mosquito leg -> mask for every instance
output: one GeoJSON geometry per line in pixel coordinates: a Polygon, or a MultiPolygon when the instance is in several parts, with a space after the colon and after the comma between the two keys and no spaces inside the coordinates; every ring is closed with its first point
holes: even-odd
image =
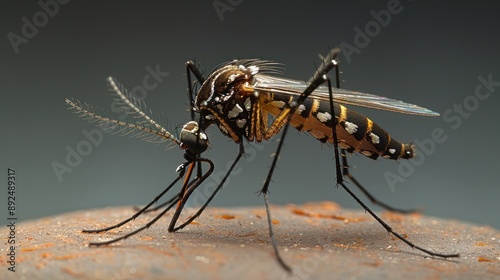
{"type": "MultiPolygon", "coordinates": [[[[146,224],[146,225],[135,230],[131,232],[119,237],[108,241],[100,242],[95,242],[89,243],[89,246],[100,246],[107,245],[123,240],[140,232],[150,227],[157,221],[173,207],[177,201],[174,201],[170,206],[165,209],[153,219],[146,224]]],[[[178,197],[177,200],[179,199],[178,197]]]]}
{"type": "MultiPolygon", "coordinates": [[[[186,61],[186,69],[189,76],[190,71],[191,72],[194,74],[199,83],[203,83],[205,80],[205,78],[202,73],[196,65],[196,63],[192,61],[188,61],[187,63],[186,61]]],[[[190,79],[190,77],[188,81],[192,80],[190,79]]],[[[190,82],[189,85],[191,85],[190,82]]]]}
{"type": "MultiPolygon", "coordinates": [[[[168,229],[169,232],[171,232],[176,222],[179,217],[186,202],[187,198],[186,193],[187,195],[187,191],[189,188],[189,181],[193,171],[196,165],[196,161],[193,161],[189,166],[187,172],[187,174],[184,180],[184,183],[179,194],[179,199],[177,205],[177,207],[171,220],[168,229]]],[[[197,182],[196,177],[194,181],[195,183],[197,182]]]]}
{"type": "MultiPolygon", "coordinates": [[[[182,224],[177,227],[173,228],[172,231],[176,231],[181,229],[188,225],[189,224],[194,220],[201,215],[204,210],[215,196],[217,193],[223,186],[225,182],[240,159],[245,153],[243,143],[241,142],[240,144],[238,156],[236,157],[228,171],[222,180],[207,200],[203,205],[195,214],[182,224]]],[[[189,188],[193,190],[190,192],[194,191],[194,188],[189,188]]]]}
{"type": "MultiPolygon", "coordinates": [[[[388,210],[405,214],[410,213],[416,212],[418,211],[413,209],[407,210],[395,208],[386,204],[382,202],[377,199],[372,195],[352,176],[349,171],[349,167],[347,161],[346,151],[342,149],[341,152],[342,162],[341,166],[339,160],[338,144],[337,146],[338,141],[336,133],[336,122],[332,126],[332,130],[333,140],[335,151],[336,164],[337,184],[341,184],[344,180],[344,176],[348,177],[370,200],[374,204],[378,205],[388,210]],[[339,174],[343,174],[344,175],[339,177],[339,174]],[[342,167],[342,173],[340,170],[342,167]]],[[[327,79],[327,82],[330,89],[329,94],[331,113],[334,117],[333,94],[331,90],[331,83],[330,79],[327,79]]],[[[333,63],[335,64],[335,73],[336,87],[340,89],[340,73],[339,68],[337,63],[333,63]]]]}
{"type": "Polygon", "coordinates": [[[186,62],[186,72],[188,87],[188,98],[190,102],[191,112],[191,120],[194,120],[194,112],[193,108],[195,108],[195,96],[193,92],[193,85],[191,77],[191,73],[193,73],[200,84],[202,84],[205,80],[202,73],[201,72],[193,61],[190,61],[186,62]]]}
{"type": "Polygon", "coordinates": [[[411,248],[416,249],[434,257],[449,258],[454,258],[459,257],[459,254],[447,254],[437,253],[426,249],[416,245],[404,237],[400,234],[396,232],[370,209],[343,183],[340,184],[364,209],[366,211],[382,225],[388,232],[396,237],[411,247],[411,248]]]}
{"type": "MultiPolygon", "coordinates": [[[[171,202],[166,209],[165,209],[153,219],[146,224],[146,225],[135,230],[122,236],[108,241],[100,242],[94,242],[89,244],[89,246],[97,246],[108,245],[127,238],[136,234],[150,227],[155,223],[181,200],[182,191],[168,201],[171,202]]],[[[199,159],[199,161],[204,161],[209,163],[211,167],[202,177],[192,181],[193,186],[188,186],[187,189],[189,192],[189,194],[211,174],[213,170],[213,164],[210,160],[204,159],[199,159]]],[[[175,184],[184,174],[184,170],[181,170],[178,177],[169,187],[169,188],[175,184]]],[[[188,181],[191,174],[193,168],[191,167],[187,175],[186,182],[188,181]]],[[[143,209],[144,211],[151,203],[143,209]]],[[[186,164],[183,164],[182,167],[186,167],[186,164]]],[[[161,196],[157,197],[158,200],[161,196]]]]}
{"type": "Polygon", "coordinates": [[[373,204],[378,205],[381,207],[390,211],[406,214],[418,212],[420,211],[417,209],[401,209],[393,207],[381,201],[380,201],[367,191],[354,177],[349,171],[349,167],[347,161],[346,154],[345,150],[341,150],[342,162],[342,174],[355,184],[373,204]]]}
{"type": "Polygon", "coordinates": [[[286,271],[290,273],[292,271],[290,267],[285,263],[280,254],[278,249],[277,244],[274,233],[271,214],[269,205],[268,196],[268,190],[270,183],[272,179],[272,175],[278,160],[279,156],[289,125],[285,125],[277,150],[274,156],[272,164],[268,174],[261,192],[263,194],[267,217],[268,223],[269,232],[271,240],[271,242],[276,258],[278,262],[286,271]]]}
{"type": "MultiPolygon", "coordinates": [[[[150,208],[144,211],[144,213],[148,213],[157,211],[161,209],[170,205],[173,201],[177,201],[179,197],[179,194],[178,194],[174,196],[167,201],[162,203],[159,205],[153,208],[150,208]]],[[[135,207],[134,206],[134,210],[138,211],[142,209],[143,208],[135,207]]]]}
{"type": "Polygon", "coordinates": [[[205,162],[209,164],[209,170],[201,177],[195,179],[192,184],[188,186],[180,199],[178,205],[174,214],[170,222],[168,229],[169,232],[174,232],[184,227],[192,221],[198,216],[200,215],[204,208],[199,210],[193,217],[178,227],[174,227],[182,211],[185,204],[189,198],[192,193],[210,176],[214,169],[214,165],[212,161],[208,159],[204,158],[200,158],[197,160],[201,165],[201,162],[205,162]]]}
{"type": "MultiPolygon", "coordinates": [[[[190,107],[191,119],[193,122],[195,119],[195,112],[194,108],[196,107],[195,101],[195,97],[192,80],[191,78],[191,74],[192,72],[195,76],[199,84],[202,85],[205,80],[202,73],[201,72],[193,61],[190,61],[186,62],[186,72],[188,87],[188,98],[190,103],[190,107]]],[[[201,177],[202,175],[202,170],[201,165],[202,164],[198,165],[197,173],[197,177],[201,177]]],[[[202,117],[200,113],[200,119],[198,120],[198,124],[201,124],[201,119],[202,117]]]]}
{"type": "MultiPolygon", "coordinates": [[[[150,208],[145,211],[144,212],[144,213],[148,213],[155,212],[165,207],[168,207],[173,201],[177,202],[180,196],[181,195],[177,194],[176,195],[172,197],[168,200],[154,207],[155,208],[150,208]]],[[[136,211],[138,211],[142,208],[140,207],[136,207],[136,206],[132,208],[136,211]]],[[[188,184],[192,185],[193,184],[195,179],[188,184]]]]}
{"type": "MultiPolygon", "coordinates": [[[[336,129],[338,121],[336,119],[332,124],[332,140],[334,147],[334,151],[336,171],[337,179],[336,177],[337,185],[343,184],[344,180],[341,171],[339,152],[338,145],[338,140],[336,132],[336,129]]],[[[336,118],[333,101],[333,95],[331,81],[325,74],[322,78],[324,81],[326,80],[329,90],[329,96],[330,114],[336,118]]],[[[339,70],[337,61],[333,60],[332,62],[334,65],[336,76],[336,80],[337,86],[339,89],[340,85],[339,70]]]]}
{"type": "MultiPolygon", "coordinates": [[[[459,257],[459,254],[447,254],[437,253],[426,249],[416,245],[402,236],[402,235],[395,231],[369,208],[347,187],[344,182],[343,177],[340,166],[340,162],[338,148],[338,141],[336,133],[336,124],[332,123],[332,133],[333,141],[336,167],[337,183],[339,185],[355,199],[358,204],[384,227],[388,232],[396,237],[408,245],[412,248],[428,254],[434,257],[450,258],[455,257],[459,257]]],[[[329,88],[330,108],[331,116],[335,116],[334,112],[332,86],[329,78],[325,76],[329,88]]],[[[339,82],[338,67],[336,67],[336,77],[337,87],[339,87],[339,82]]],[[[345,154],[343,153],[344,157],[343,158],[344,169],[347,167],[347,162],[345,158],[345,154]]],[[[358,187],[366,194],[367,193],[358,183],[358,187]]]]}
{"type": "MultiPolygon", "coordinates": [[[[153,200],[132,216],[129,218],[119,223],[109,227],[99,229],[89,230],[83,229],[82,232],[87,233],[97,233],[111,230],[119,227],[133,220],[146,211],[149,207],[155,203],[167,192],[179,181],[182,176],[179,173],[179,175],[166,189],[156,196],[153,200]]],[[[179,195],[172,197],[172,199],[178,199],[179,195]]]]}
{"type": "Polygon", "coordinates": [[[282,258],[280,253],[279,252],[273,229],[273,226],[271,214],[268,198],[268,193],[264,191],[263,195],[265,204],[268,223],[269,233],[271,240],[272,245],[275,255],[276,258],[278,262],[286,271],[290,273],[292,270],[285,262],[282,258]]]}
{"type": "MultiPolygon", "coordinates": [[[[177,202],[179,198],[179,194],[177,194],[165,202],[162,203],[153,208],[150,208],[145,211],[144,212],[144,213],[148,213],[157,211],[165,207],[169,206],[172,202],[176,201],[177,202]]],[[[134,207],[135,212],[136,211],[138,211],[143,208],[138,207],[134,207]]],[[[194,184],[194,180],[197,180],[195,179],[188,184],[190,185],[194,184]]],[[[201,177],[200,175],[199,177],[201,177]]]]}
{"type": "MultiPolygon", "coordinates": [[[[297,108],[304,102],[307,97],[323,83],[325,82],[324,76],[332,69],[337,66],[335,60],[341,49],[336,48],[329,51],[327,56],[323,58],[323,62],[308,82],[308,86],[300,96],[295,100],[286,105],[289,107],[282,111],[276,119],[282,119],[281,114],[287,114],[286,119],[286,125],[284,125],[283,130],[280,141],[271,166],[266,179],[262,188],[261,193],[265,193],[268,192],[269,185],[281,151],[291,118],[297,108]]],[[[280,124],[276,124],[273,121],[272,127],[268,130],[273,131],[276,129],[273,127],[280,127],[280,124]]]]}
{"type": "Polygon", "coordinates": [[[301,94],[294,100],[286,104],[285,108],[279,113],[271,124],[265,132],[264,136],[265,140],[270,138],[279,132],[279,130],[283,129],[282,135],[285,135],[287,130],[286,127],[289,124],[292,117],[297,108],[307,99],[309,95],[321,85],[324,81],[323,76],[327,74],[331,69],[335,67],[335,60],[341,49],[335,48],[330,51],[327,56],[323,58],[323,62],[307,83],[308,85],[301,94]]]}
{"type": "MultiPolygon", "coordinates": [[[[275,154],[270,168],[262,189],[261,191],[264,195],[264,199],[268,221],[271,241],[276,258],[279,263],[286,271],[291,272],[291,268],[286,264],[279,253],[276,240],[274,234],[268,198],[268,191],[272,176],[277,163],[288,129],[291,118],[297,108],[304,102],[306,98],[324,82],[324,77],[330,70],[336,66],[336,62],[335,59],[340,51],[339,49],[332,49],[329,53],[323,60],[322,64],[313,75],[311,79],[308,82],[308,86],[300,96],[289,104],[287,109],[283,110],[284,114],[288,114],[277,150],[275,154]]],[[[273,122],[271,131],[275,129],[275,127],[279,127],[283,124],[274,124],[273,122]]],[[[280,119],[279,115],[276,119],[280,119]]]]}

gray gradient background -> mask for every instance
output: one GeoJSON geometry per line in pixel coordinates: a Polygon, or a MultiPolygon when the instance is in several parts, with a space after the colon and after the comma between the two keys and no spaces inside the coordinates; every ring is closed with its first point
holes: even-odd
{"type": "MultiPolygon", "coordinates": [[[[154,112],[164,112],[173,125],[185,123],[188,119],[184,62],[196,58],[207,72],[220,63],[237,57],[271,59],[286,64],[286,77],[306,80],[314,72],[318,55],[343,42],[353,45],[356,26],[363,29],[373,18],[369,11],[387,9],[387,0],[367,4],[360,1],[285,2],[277,4],[266,1],[244,1],[220,19],[211,1],[176,1],[171,4],[147,1],[130,4],[119,1],[73,1],[59,7],[59,12],[15,53],[7,38],[8,32],[21,33],[22,17],[30,18],[42,8],[35,2],[1,1],[1,84],[0,197],[6,196],[6,169],[13,166],[17,172],[17,217],[24,220],[75,210],[118,205],[140,205],[146,203],[174,178],[174,170],[183,159],[181,151],[113,135],[104,135],[103,141],[70,173],[64,174],[62,183],[57,178],[50,164],[55,161],[64,163],[68,145],[74,149],[85,138],[81,131],[95,128],[68,112],[63,98],[72,97],[109,110],[112,101],[104,79],[112,74],[130,89],[141,84],[148,65],[170,73],[157,88],[149,92],[145,101],[154,112]]],[[[391,22],[358,54],[352,55],[350,64],[341,55],[343,87],[390,97],[421,105],[442,113],[474,94],[480,76],[492,74],[493,80],[500,81],[499,60],[500,45],[498,9],[485,1],[463,4],[452,1],[443,2],[401,1],[402,13],[392,15],[391,22]]],[[[500,228],[498,174],[499,100],[499,88],[455,130],[442,117],[426,118],[366,109],[359,109],[401,141],[429,138],[434,128],[442,128],[448,137],[405,181],[391,190],[382,175],[387,171],[397,174],[398,162],[381,159],[374,161],[358,155],[351,156],[352,173],[376,196],[391,205],[406,208],[423,207],[425,214],[476,222],[500,228]]],[[[291,130],[271,187],[271,202],[277,204],[330,200],[351,208],[360,208],[343,190],[335,188],[332,151],[310,136],[291,130]]],[[[263,144],[252,161],[242,159],[240,175],[234,176],[212,204],[219,206],[264,205],[258,195],[277,142],[263,144]]],[[[238,147],[213,127],[208,132],[213,147],[204,156],[214,159],[219,173],[237,155],[238,147]]],[[[5,223],[7,214],[5,198],[0,200],[0,222],[5,223]]]]}

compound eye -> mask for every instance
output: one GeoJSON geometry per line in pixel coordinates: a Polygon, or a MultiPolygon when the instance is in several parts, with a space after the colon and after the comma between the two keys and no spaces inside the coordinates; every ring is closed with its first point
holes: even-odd
{"type": "Polygon", "coordinates": [[[186,149],[189,153],[194,154],[200,154],[204,152],[208,147],[208,138],[206,134],[201,130],[198,134],[199,128],[198,123],[194,121],[190,121],[184,125],[181,131],[180,136],[181,146],[180,144],[181,149],[186,149]]]}

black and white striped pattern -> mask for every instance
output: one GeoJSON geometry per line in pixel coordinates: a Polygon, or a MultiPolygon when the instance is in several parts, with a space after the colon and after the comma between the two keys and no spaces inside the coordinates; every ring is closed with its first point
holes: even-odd
{"type": "MultiPolygon", "coordinates": [[[[278,132],[281,128],[282,119],[289,117],[283,111],[296,96],[285,92],[278,92],[255,90],[254,85],[254,76],[263,73],[263,69],[274,69],[264,62],[248,61],[234,61],[218,68],[209,75],[199,90],[196,99],[196,104],[204,116],[202,130],[215,123],[223,133],[238,143],[244,140],[260,142],[264,140],[268,140],[278,132]]],[[[393,139],[392,136],[368,118],[334,101],[335,118],[331,116],[329,102],[309,96],[296,110],[292,117],[290,124],[300,131],[307,131],[314,137],[324,143],[333,141],[331,125],[336,125],[337,137],[339,141],[339,147],[349,152],[358,152],[374,160],[380,156],[390,159],[408,159],[413,157],[414,151],[412,144],[403,144],[393,139]]]]}
{"type": "MultiPolygon", "coordinates": [[[[380,156],[390,159],[397,159],[401,158],[408,159],[413,157],[414,152],[412,144],[403,144],[393,139],[389,133],[384,130],[370,119],[335,102],[334,106],[335,118],[333,119],[330,113],[330,108],[328,102],[311,99],[306,99],[304,103],[298,108],[292,118],[290,124],[300,131],[307,131],[314,137],[324,143],[333,141],[331,125],[336,125],[337,138],[339,139],[339,146],[349,152],[358,152],[370,158],[375,159],[380,156]]],[[[265,102],[264,110],[275,116],[280,109],[275,104],[287,103],[291,101],[294,97],[284,94],[267,93],[268,98],[265,102]]]]}

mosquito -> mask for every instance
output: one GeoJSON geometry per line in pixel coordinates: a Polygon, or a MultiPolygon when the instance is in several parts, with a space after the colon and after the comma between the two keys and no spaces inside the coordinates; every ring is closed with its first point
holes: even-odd
{"type": "Polygon", "coordinates": [[[153,119],[153,115],[144,102],[138,99],[113,78],[107,78],[112,94],[127,113],[126,119],[119,119],[111,113],[102,112],[85,103],[75,100],[66,99],[66,103],[82,117],[122,134],[143,137],[148,141],[173,144],[183,150],[185,161],[176,169],[177,177],[149,203],[129,218],[117,224],[102,229],[82,230],[86,233],[105,232],[124,225],[147,211],[163,209],[157,216],[141,227],[120,237],[107,241],[89,243],[90,247],[108,245],[127,238],[150,227],[171,209],[176,207],[168,228],[168,232],[175,232],[185,227],[201,215],[223,185],[240,159],[245,153],[243,142],[260,142],[270,139],[281,131],[281,137],[269,171],[260,192],[264,198],[270,238],[277,262],[287,271],[292,271],[281,257],[274,234],[269,201],[269,187],[289,126],[308,133],[323,143],[328,143],[333,146],[337,187],[341,186],[367,212],[391,234],[409,246],[433,257],[448,258],[458,258],[460,254],[447,254],[435,252],[416,245],[391,228],[346,186],[344,177],[348,179],[374,203],[389,210],[406,213],[412,211],[394,208],[376,199],[355,179],[348,169],[347,154],[356,152],[372,159],[380,157],[395,160],[412,158],[415,153],[413,145],[399,142],[370,119],[344,106],[351,105],[421,116],[439,116],[439,114],[423,107],[376,95],[341,89],[337,56],[341,50],[334,48],[325,56],[317,70],[307,82],[283,78],[281,64],[266,60],[252,59],[241,59],[222,64],[205,76],[193,61],[186,62],[186,69],[191,120],[182,127],[177,137],[153,119]],[[216,125],[222,133],[239,145],[239,152],[222,180],[198,211],[184,222],[176,226],[180,215],[190,196],[213,172],[214,164],[210,159],[202,157],[202,153],[209,147],[209,141],[205,131],[212,125],[216,125]],[[151,209],[149,208],[171,189],[183,178],[181,189],[163,204],[151,209]],[[328,73],[335,68],[336,87],[333,87],[328,73]]]}

